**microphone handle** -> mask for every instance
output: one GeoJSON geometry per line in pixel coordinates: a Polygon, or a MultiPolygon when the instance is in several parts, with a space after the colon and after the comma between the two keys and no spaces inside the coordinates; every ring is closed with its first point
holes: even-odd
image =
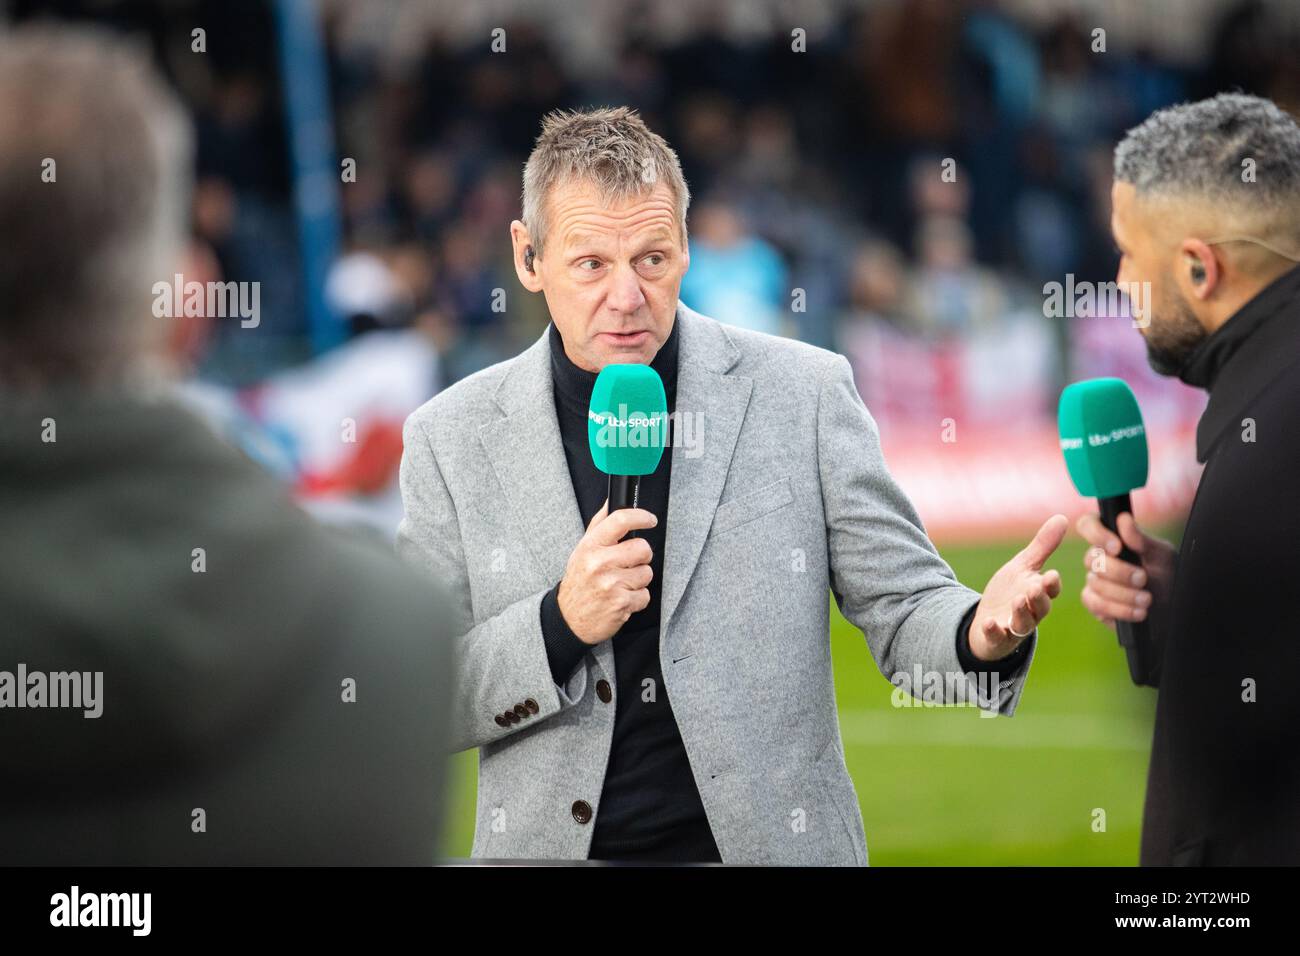
{"type": "MultiPolygon", "coordinates": [[[[1131,679],[1135,685],[1141,686],[1146,684],[1149,674],[1147,652],[1150,647],[1149,620],[1135,621],[1116,620],[1116,626],[1119,644],[1125,648],[1131,679]]],[[[1109,530],[1118,535],[1117,521],[1120,514],[1132,512],[1130,495],[1126,493],[1119,496],[1098,499],[1101,523],[1109,530]]],[[[1138,555],[1129,549],[1121,537],[1121,551],[1118,557],[1125,562],[1141,567],[1142,563],[1138,555]]]]}
{"type": "Polygon", "coordinates": [[[610,474],[608,478],[608,498],[609,504],[608,513],[612,513],[617,510],[637,507],[639,492],[640,476],[621,476],[610,474]]]}

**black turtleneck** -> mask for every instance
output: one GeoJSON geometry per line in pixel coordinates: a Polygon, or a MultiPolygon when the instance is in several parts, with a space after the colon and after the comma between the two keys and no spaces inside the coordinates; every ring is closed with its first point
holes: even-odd
{"type": "MultiPolygon", "coordinates": [[[[616,685],[607,703],[598,685],[598,705],[616,707],[612,745],[589,854],[591,859],[691,862],[720,861],[664,683],[659,656],[660,611],[671,464],[671,419],[669,441],[655,474],[641,478],[638,506],[657,515],[656,527],[639,532],[652,547],[652,577],[648,607],[634,613],[613,637],[616,685]]],[[[588,444],[587,417],[596,374],[579,368],[567,356],[555,324],[550,325],[551,364],[557,416],[569,470],[584,527],[607,500],[607,477],[595,468],[588,444]]],[[[541,611],[542,630],[552,674],[558,684],[564,684],[590,648],[572,632],[558,609],[558,582],[543,599],[541,611]]],[[[675,407],[679,336],[676,324],[651,363],[663,381],[670,413],[675,407]]]]}
{"type": "Polygon", "coordinates": [[[1197,427],[1197,459],[1204,464],[1216,440],[1227,428],[1236,424],[1237,412],[1262,388],[1296,360],[1296,325],[1293,313],[1294,303],[1300,296],[1300,266],[1296,266],[1265,287],[1195,349],[1178,375],[1183,383],[1210,391],[1210,400],[1197,427]]]}
{"type": "MultiPolygon", "coordinates": [[[[669,444],[654,475],[641,478],[638,505],[659,517],[656,527],[639,532],[652,547],[650,603],[632,616],[613,637],[616,680],[612,700],[601,704],[616,706],[612,746],[588,858],[680,862],[720,861],[663,680],[659,656],[660,609],[670,481],[672,430],[670,418],[669,444]]],[[[588,443],[587,417],[596,374],[577,367],[565,353],[562,339],[553,322],[549,328],[554,399],[565,454],[584,528],[607,499],[607,477],[594,467],[588,443]]],[[[552,676],[557,684],[565,684],[590,648],[572,632],[558,607],[558,581],[541,602],[541,627],[552,676]]],[[[967,638],[977,604],[973,604],[959,625],[954,643],[963,672],[1000,672],[1000,680],[1010,679],[1026,660],[1029,640],[1004,660],[985,662],[972,655],[967,638]]],[[[677,323],[651,363],[663,380],[670,414],[675,408],[679,345],[677,323]]]]}

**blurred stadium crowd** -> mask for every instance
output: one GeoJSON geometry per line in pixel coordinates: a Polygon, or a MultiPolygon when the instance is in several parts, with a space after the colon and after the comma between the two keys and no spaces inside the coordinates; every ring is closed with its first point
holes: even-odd
{"type": "Polygon", "coordinates": [[[44,16],[92,20],[142,34],[193,113],[199,136],[188,278],[260,282],[263,319],[255,330],[219,320],[178,325],[174,351],[193,379],[193,395],[309,497],[338,504],[368,499],[364,511],[378,527],[396,525],[395,471],[403,416],[439,388],[523,349],[547,323],[543,300],[524,294],[513,277],[507,226],[518,214],[521,169],[545,111],[604,102],[632,105],[678,151],[694,197],[689,219],[692,261],[681,298],[693,308],[723,321],[792,336],[851,355],[859,371],[881,364],[879,333],[913,350],[1027,328],[1024,340],[1042,342],[1032,375],[1051,399],[1072,369],[1067,325],[1044,318],[1042,286],[1049,281],[1114,279],[1116,259],[1108,233],[1111,150],[1120,133],[1163,105],[1239,88],[1300,111],[1300,20],[1293,5],[1258,0],[1150,3],[1115,19],[1087,14],[1086,4],[972,0],[884,0],[880,2],[516,4],[321,3],[338,161],[355,159],[356,181],[339,184],[343,248],[326,281],[326,299],[348,342],[328,354],[310,354],[273,4],[252,0],[153,3],[106,0],[10,1],[10,22],[44,16]],[[351,415],[362,434],[341,447],[338,421],[351,415]],[[1191,20],[1194,28],[1182,50],[1164,41],[1191,20]],[[206,55],[190,55],[194,26],[206,29],[206,55]],[[791,53],[795,26],[808,29],[806,53],[791,53]],[[505,29],[506,52],[491,52],[490,31],[505,29]],[[1107,27],[1105,52],[1095,50],[1094,20],[1107,27]]]}

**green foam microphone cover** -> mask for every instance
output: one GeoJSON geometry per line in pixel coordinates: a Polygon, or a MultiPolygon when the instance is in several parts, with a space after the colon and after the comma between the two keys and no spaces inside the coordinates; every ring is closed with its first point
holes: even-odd
{"type": "Polygon", "coordinates": [[[1060,444],[1070,478],[1081,495],[1103,499],[1122,496],[1146,484],[1148,473],[1148,449],[1142,416],[1134,394],[1126,382],[1117,378],[1098,378],[1071,384],[1064,389],[1059,402],[1058,417],[1060,444]]]}
{"type": "Polygon", "coordinates": [[[604,367],[597,377],[591,397],[588,421],[589,448],[596,468],[607,475],[642,476],[653,474],[658,467],[666,444],[668,419],[666,395],[661,376],[647,364],[611,364],[604,367]]]}

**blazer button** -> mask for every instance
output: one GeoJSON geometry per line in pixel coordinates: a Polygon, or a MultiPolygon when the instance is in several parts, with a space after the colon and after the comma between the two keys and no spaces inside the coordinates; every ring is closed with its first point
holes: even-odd
{"type": "Polygon", "coordinates": [[[524,704],[517,704],[515,707],[513,712],[522,719],[530,717],[531,713],[527,709],[524,704]]]}
{"type": "Polygon", "coordinates": [[[531,714],[537,714],[540,708],[538,704],[533,698],[527,698],[524,703],[525,706],[531,714]]]}
{"type": "Polygon", "coordinates": [[[506,711],[503,715],[511,724],[518,723],[522,720],[520,717],[512,711],[506,711]]]}
{"type": "Polygon", "coordinates": [[[601,679],[596,683],[596,693],[601,702],[608,703],[612,700],[612,694],[611,687],[607,680],[601,679]]]}
{"type": "Polygon", "coordinates": [[[510,723],[503,714],[497,714],[495,717],[495,721],[499,726],[504,727],[508,727],[510,723]]]}
{"type": "Polygon", "coordinates": [[[572,808],[572,815],[576,822],[580,824],[585,824],[589,823],[592,817],[592,809],[586,801],[578,800],[573,803],[572,808]]]}

